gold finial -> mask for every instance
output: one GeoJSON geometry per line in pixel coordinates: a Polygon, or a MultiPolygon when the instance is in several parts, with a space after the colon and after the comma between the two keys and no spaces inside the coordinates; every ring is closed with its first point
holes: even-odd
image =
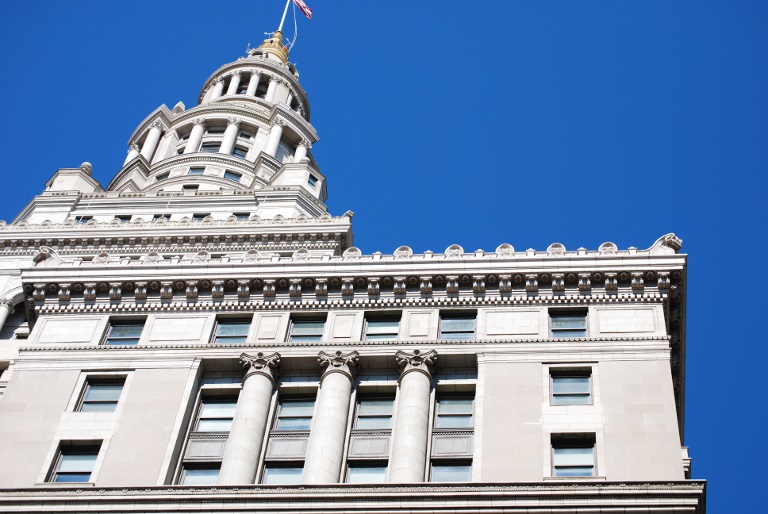
{"type": "Polygon", "coordinates": [[[282,41],[282,31],[278,30],[269,38],[265,40],[259,47],[267,53],[274,55],[280,59],[284,63],[288,63],[288,47],[285,46],[282,41]]]}

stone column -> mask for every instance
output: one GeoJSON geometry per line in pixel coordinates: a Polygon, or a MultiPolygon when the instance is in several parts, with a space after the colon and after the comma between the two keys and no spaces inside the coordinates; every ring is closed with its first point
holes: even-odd
{"type": "Polygon", "coordinates": [[[277,151],[282,137],[283,127],[285,124],[285,122],[279,118],[274,120],[274,124],[272,125],[266,147],[264,152],[273,157],[275,157],[277,151]]]}
{"type": "Polygon", "coordinates": [[[184,154],[190,154],[198,151],[206,128],[205,120],[199,118],[194,121],[194,125],[191,132],[183,153],[184,154]]]}
{"type": "Polygon", "coordinates": [[[259,73],[254,71],[251,75],[246,93],[246,95],[251,96],[255,96],[257,91],[260,79],[259,73]]]}
{"type": "Polygon", "coordinates": [[[132,142],[129,147],[128,154],[124,162],[124,166],[126,164],[137,157],[140,153],[140,149],[136,142],[132,142]]]}
{"type": "Polygon", "coordinates": [[[0,329],[1,331],[6,321],[8,316],[14,312],[14,308],[12,302],[6,299],[0,299],[0,329]]]}
{"type": "Polygon", "coordinates": [[[235,144],[241,120],[234,118],[228,118],[228,125],[224,133],[221,146],[219,152],[223,154],[231,154],[235,144]]]}
{"type": "Polygon", "coordinates": [[[264,99],[268,102],[274,102],[278,81],[276,77],[271,77],[269,82],[267,91],[264,99]]]}
{"type": "Polygon", "coordinates": [[[161,137],[163,126],[161,121],[157,120],[152,125],[141,149],[141,155],[150,163],[151,159],[156,149],[161,137]]]}
{"type": "Polygon", "coordinates": [[[222,96],[224,85],[224,81],[220,78],[215,81],[209,100],[212,101],[222,96]]]}
{"type": "Polygon", "coordinates": [[[310,433],[303,474],[303,484],[323,484],[339,482],[347,425],[352,387],[357,370],[359,355],[356,351],[344,354],[338,350],[333,356],[322,351],[318,355],[318,361],[324,370],[317,398],[317,403],[310,433]]]}
{"type": "Polygon", "coordinates": [[[289,93],[285,102],[286,105],[290,108],[291,103],[293,99],[293,94],[291,93],[289,93]]]}
{"type": "Polygon", "coordinates": [[[242,353],[241,362],[246,371],[233,422],[225,447],[218,483],[222,485],[254,485],[260,452],[265,434],[272,394],[276,380],[279,374],[280,353],[266,355],[260,352],[254,356],[242,353]]]}
{"type": "Polygon", "coordinates": [[[400,351],[395,355],[401,370],[398,393],[396,419],[393,434],[393,448],[389,467],[390,471],[389,482],[394,483],[424,482],[427,459],[427,447],[429,432],[430,393],[434,367],[436,362],[437,354],[434,350],[422,354],[418,349],[411,353],[400,351]]]}
{"type": "Polygon", "coordinates": [[[226,94],[229,95],[233,95],[237,94],[237,90],[239,86],[241,78],[241,71],[237,71],[232,75],[226,94]]]}
{"type": "Polygon", "coordinates": [[[312,147],[308,140],[304,139],[297,145],[294,154],[294,162],[297,163],[301,162],[301,160],[307,157],[308,150],[312,147]]]}

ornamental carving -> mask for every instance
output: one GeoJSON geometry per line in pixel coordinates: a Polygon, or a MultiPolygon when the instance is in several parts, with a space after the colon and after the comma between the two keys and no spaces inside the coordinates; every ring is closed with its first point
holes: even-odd
{"type": "Polygon", "coordinates": [[[632,272],[631,286],[633,290],[639,290],[644,288],[643,272],[632,272]]]}
{"type": "Polygon", "coordinates": [[[446,292],[449,294],[459,294],[459,276],[446,276],[446,292]]]}
{"type": "Polygon", "coordinates": [[[71,295],[70,284],[61,283],[63,284],[59,284],[58,297],[59,301],[67,302],[71,299],[71,295]]]}
{"type": "Polygon", "coordinates": [[[394,294],[398,294],[402,295],[406,294],[407,290],[406,281],[406,277],[401,276],[399,277],[394,277],[394,281],[393,290],[394,294]]]}
{"type": "Polygon", "coordinates": [[[667,272],[659,272],[658,275],[658,289],[661,290],[668,289],[670,288],[670,284],[669,273],[667,272]]]}
{"type": "Polygon", "coordinates": [[[499,292],[502,294],[506,294],[511,293],[512,290],[511,275],[499,275],[499,292]]]}
{"type": "Polygon", "coordinates": [[[250,280],[247,279],[243,280],[237,280],[237,295],[239,299],[246,299],[250,298],[250,280]]]}
{"type": "Polygon", "coordinates": [[[561,273],[557,273],[552,275],[552,287],[553,291],[557,291],[561,292],[565,290],[565,286],[564,275],[561,273]]]}
{"type": "Polygon", "coordinates": [[[665,255],[676,254],[681,249],[683,241],[673,233],[670,233],[663,236],[656,241],[648,251],[653,255],[665,255]]]}
{"type": "Polygon", "coordinates": [[[420,278],[419,290],[422,295],[431,295],[433,291],[432,280],[432,276],[424,276],[420,278]]]}
{"type": "Polygon", "coordinates": [[[210,258],[210,253],[206,251],[200,251],[192,257],[191,262],[194,264],[198,264],[207,263],[210,261],[211,257],[210,258]]]}
{"type": "Polygon", "coordinates": [[[526,291],[531,293],[538,291],[538,279],[537,275],[533,274],[528,274],[525,278],[525,285],[526,291]]]}
{"type": "Polygon", "coordinates": [[[264,298],[271,297],[275,297],[276,293],[275,280],[264,279],[263,294],[264,298]]]}
{"type": "Polygon", "coordinates": [[[328,291],[327,279],[321,278],[317,278],[315,286],[315,295],[318,297],[327,297],[328,291]]]}
{"type": "Polygon", "coordinates": [[[254,263],[258,261],[260,256],[259,251],[255,249],[251,249],[243,255],[242,260],[243,263],[254,263]]]}
{"type": "Polygon", "coordinates": [[[477,294],[481,294],[485,293],[486,289],[485,280],[485,275],[477,275],[472,277],[472,282],[473,292],[477,294]]]}
{"type": "Polygon", "coordinates": [[[122,287],[121,289],[122,284],[119,282],[109,283],[109,296],[110,300],[115,301],[120,301],[122,298],[122,287]]]}
{"type": "Polygon", "coordinates": [[[446,257],[451,258],[460,258],[464,254],[464,250],[459,244],[453,244],[447,248],[444,253],[445,253],[446,257]]]}
{"type": "Polygon", "coordinates": [[[212,280],[211,291],[212,298],[217,299],[222,299],[224,296],[224,280],[212,280]]]}
{"type": "Polygon", "coordinates": [[[420,350],[413,350],[412,352],[398,351],[395,356],[397,363],[401,370],[400,381],[407,374],[413,372],[417,372],[425,374],[431,380],[437,361],[437,353],[434,349],[422,354],[420,350]]]}
{"type": "Polygon", "coordinates": [[[343,261],[356,261],[360,260],[362,253],[360,249],[355,247],[350,247],[343,252],[342,257],[343,261]]]}
{"type": "Polygon", "coordinates": [[[259,351],[256,355],[252,355],[245,353],[241,354],[240,358],[240,362],[245,372],[243,383],[250,377],[257,374],[264,376],[274,383],[279,376],[280,369],[280,354],[276,352],[271,354],[265,354],[259,351]]]}
{"type": "Polygon", "coordinates": [[[565,254],[566,250],[565,246],[560,243],[555,242],[551,244],[547,249],[547,256],[561,256],[565,254]]]}
{"type": "Polygon", "coordinates": [[[198,282],[191,280],[187,281],[185,294],[187,299],[192,301],[197,300],[198,296],[198,282]]]}
{"type": "Polygon", "coordinates": [[[359,354],[356,350],[345,354],[340,351],[336,351],[333,355],[320,351],[317,359],[320,366],[323,371],[321,378],[321,383],[330,373],[340,373],[346,376],[351,381],[353,381],[358,371],[359,354]]]}
{"type": "Polygon", "coordinates": [[[34,265],[43,267],[54,266],[58,266],[64,262],[55,251],[51,248],[47,246],[41,246],[39,251],[37,255],[33,258],[34,265]]]}
{"type": "Polygon", "coordinates": [[[302,283],[301,279],[290,279],[289,292],[290,297],[301,297],[302,293],[302,287],[301,283],[302,283]]]}
{"type": "Polygon", "coordinates": [[[369,296],[378,296],[380,293],[380,287],[379,280],[375,278],[368,279],[367,291],[369,296]]]}
{"type": "Polygon", "coordinates": [[[309,260],[310,254],[309,250],[305,248],[300,248],[293,253],[292,258],[293,261],[301,262],[305,262],[309,260]]]}
{"type": "Polygon", "coordinates": [[[165,259],[157,252],[150,252],[150,253],[142,257],[140,260],[142,264],[151,265],[155,265],[165,259]]]}
{"type": "Polygon", "coordinates": [[[394,257],[396,260],[407,259],[412,258],[413,252],[411,248],[407,246],[402,246],[397,248],[394,253],[394,257]]]}
{"type": "Polygon", "coordinates": [[[615,255],[618,251],[618,246],[611,242],[605,242],[599,246],[598,252],[602,255],[615,255]]]}
{"type": "Polygon", "coordinates": [[[350,297],[354,296],[354,279],[350,277],[344,277],[341,281],[341,291],[342,297],[350,297]]]}
{"type": "Polygon", "coordinates": [[[135,299],[138,301],[143,301],[147,299],[147,286],[146,282],[136,282],[135,286],[135,299]]]}
{"type": "Polygon", "coordinates": [[[160,298],[168,300],[173,298],[173,286],[172,282],[168,281],[163,281],[160,285],[160,298]]]}

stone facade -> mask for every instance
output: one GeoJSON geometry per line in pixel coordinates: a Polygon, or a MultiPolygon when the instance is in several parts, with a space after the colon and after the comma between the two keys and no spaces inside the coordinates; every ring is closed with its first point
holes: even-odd
{"type": "Polygon", "coordinates": [[[105,189],[92,178],[90,164],[59,170],[17,218],[0,228],[0,512],[178,512],[397,512],[704,512],[704,482],[689,480],[690,462],[683,444],[686,260],[676,235],[664,235],[645,251],[606,243],[595,250],[569,250],[556,242],[545,250],[518,251],[505,242],[492,252],[466,252],[456,244],[439,253],[415,254],[408,246],[367,256],[353,246],[350,212],[336,218],[327,212],[325,179],[310,152],[318,137],[310,122],[307,98],[278,32],[245,57],[220,68],[205,83],[196,107],[157,108],[131,135],[126,163],[105,189]]]}

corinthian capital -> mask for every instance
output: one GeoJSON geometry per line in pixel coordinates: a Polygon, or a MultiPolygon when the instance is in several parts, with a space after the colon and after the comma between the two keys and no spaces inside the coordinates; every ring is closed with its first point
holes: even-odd
{"type": "Polygon", "coordinates": [[[398,351],[395,356],[398,364],[401,369],[400,380],[407,374],[411,372],[419,372],[424,374],[431,379],[436,365],[437,357],[437,353],[434,349],[422,354],[418,349],[411,352],[398,351]]]}
{"type": "Polygon", "coordinates": [[[329,354],[324,352],[319,352],[318,357],[318,362],[323,370],[321,381],[328,375],[332,373],[341,373],[351,380],[354,380],[358,369],[359,354],[356,350],[344,355],[341,351],[337,351],[333,354],[329,354]]]}
{"type": "Polygon", "coordinates": [[[228,124],[230,125],[234,125],[237,127],[239,127],[242,121],[241,119],[234,117],[229,117],[228,120],[228,124]]]}
{"type": "Polygon", "coordinates": [[[280,354],[278,353],[266,354],[259,352],[255,356],[244,353],[240,355],[240,361],[242,366],[246,372],[243,382],[253,375],[259,374],[265,376],[274,383],[279,376],[280,354]]]}

